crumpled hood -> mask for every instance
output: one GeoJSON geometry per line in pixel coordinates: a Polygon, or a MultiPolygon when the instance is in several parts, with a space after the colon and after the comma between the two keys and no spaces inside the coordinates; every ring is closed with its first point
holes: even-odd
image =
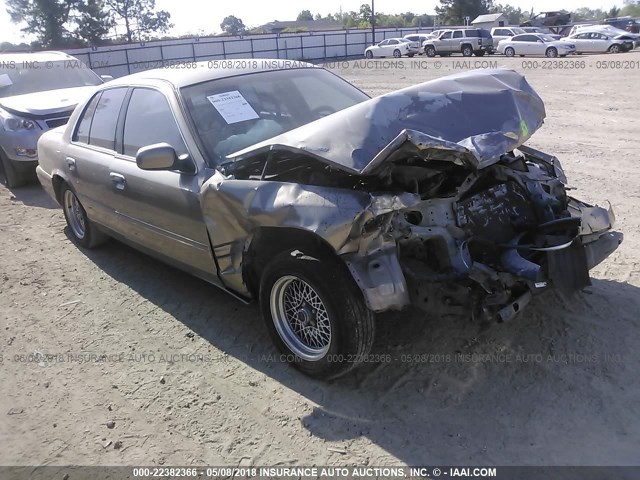
{"type": "Polygon", "coordinates": [[[350,172],[360,174],[371,173],[409,141],[426,158],[443,158],[443,153],[449,152],[451,160],[464,162],[475,168],[483,168],[498,161],[501,155],[522,145],[542,125],[545,114],[544,103],[522,75],[510,70],[497,69],[493,70],[478,70],[451,75],[396,91],[361,103],[252,146],[228,156],[231,161],[239,160],[269,149],[299,151],[350,172]]]}
{"type": "Polygon", "coordinates": [[[13,96],[12,97],[0,98],[0,106],[5,109],[13,113],[40,116],[63,112],[67,112],[72,109],[94,91],[99,86],[87,86],[85,87],[78,87],[45,91],[13,96]]]}

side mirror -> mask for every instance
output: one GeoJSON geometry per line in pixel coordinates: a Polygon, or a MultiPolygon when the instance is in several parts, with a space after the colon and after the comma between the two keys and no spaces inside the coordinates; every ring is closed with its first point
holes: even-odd
{"type": "Polygon", "coordinates": [[[108,82],[114,79],[115,78],[111,75],[100,75],[100,77],[104,82],[108,82]]]}
{"type": "Polygon", "coordinates": [[[136,162],[139,168],[143,170],[171,170],[177,168],[177,153],[173,147],[166,143],[159,143],[141,147],[136,154],[136,162]]]}

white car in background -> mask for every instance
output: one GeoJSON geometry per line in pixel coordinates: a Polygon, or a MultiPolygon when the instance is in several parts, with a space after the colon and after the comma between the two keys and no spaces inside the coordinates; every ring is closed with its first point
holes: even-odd
{"type": "Polygon", "coordinates": [[[388,38],[375,45],[368,47],[365,51],[365,57],[369,59],[376,57],[392,57],[399,58],[403,56],[403,55],[411,57],[418,53],[419,49],[412,48],[409,42],[402,38],[388,38]]]}
{"type": "Polygon", "coordinates": [[[616,36],[615,37],[598,31],[585,31],[583,30],[579,33],[569,36],[566,40],[576,45],[576,53],[606,53],[604,52],[615,53],[626,52],[633,49],[635,45],[633,40],[624,35],[616,36]]]}
{"type": "Polygon", "coordinates": [[[497,48],[498,52],[510,57],[517,55],[521,56],[532,55],[539,55],[554,58],[559,56],[563,57],[567,55],[575,53],[576,49],[575,45],[571,42],[563,40],[557,40],[545,34],[521,34],[505,40],[500,41],[497,48]]]}

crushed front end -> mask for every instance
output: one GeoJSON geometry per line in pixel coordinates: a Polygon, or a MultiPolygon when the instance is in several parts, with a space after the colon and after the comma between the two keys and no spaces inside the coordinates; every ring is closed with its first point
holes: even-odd
{"type": "MultiPolygon", "coordinates": [[[[589,285],[589,270],[611,254],[622,241],[622,234],[612,231],[613,211],[584,203],[567,195],[566,178],[557,158],[523,145],[543,124],[545,109],[542,100],[522,76],[510,70],[483,70],[447,76],[371,99],[231,155],[223,171],[232,179],[259,179],[236,201],[255,226],[266,221],[310,230],[324,239],[343,260],[363,294],[368,308],[376,312],[399,309],[412,304],[432,314],[472,314],[475,318],[505,321],[514,317],[536,293],[550,287],[568,295],[589,285]],[[259,190],[273,192],[269,195],[258,195],[259,190]],[[308,203],[310,195],[321,200],[308,203]]],[[[248,227],[234,236],[238,241],[250,232],[248,227]]],[[[240,270],[240,255],[236,255],[236,272],[240,270]]],[[[226,245],[233,240],[225,237],[219,240],[226,245]]]]}
{"type": "Polygon", "coordinates": [[[407,283],[408,294],[412,304],[430,313],[441,314],[463,314],[470,311],[476,319],[506,321],[514,317],[530,300],[532,296],[550,286],[567,295],[590,285],[589,271],[615,250],[622,241],[622,234],[611,230],[614,220],[612,211],[586,204],[567,195],[565,176],[557,159],[527,147],[502,155],[500,161],[488,167],[473,172],[451,163],[430,162],[420,178],[413,172],[418,190],[423,192],[424,200],[393,214],[387,233],[397,241],[399,262],[407,283]]]}

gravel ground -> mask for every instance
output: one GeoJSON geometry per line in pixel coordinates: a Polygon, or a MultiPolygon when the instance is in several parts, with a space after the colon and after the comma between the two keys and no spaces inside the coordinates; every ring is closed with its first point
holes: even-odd
{"type": "Polygon", "coordinates": [[[545,101],[549,117],[528,144],[559,156],[579,199],[612,203],[626,241],[608,260],[593,271],[593,286],[567,303],[551,292],[541,297],[515,321],[483,330],[467,321],[428,317],[408,311],[380,317],[375,353],[390,353],[395,361],[367,365],[346,378],[329,384],[313,381],[278,361],[255,306],[242,304],[221,291],[114,241],[99,250],[81,251],[69,241],[61,211],[37,185],[10,191],[0,186],[0,356],[0,465],[132,465],[141,464],[190,465],[331,465],[476,464],[503,465],[637,465],[640,448],[640,353],[640,246],[639,242],[640,178],[638,167],[640,51],[627,54],[582,57],[555,61],[500,57],[431,59],[405,59],[385,65],[354,62],[329,66],[373,96],[489,61],[523,72],[545,101]],[[636,69],[598,67],[609,60],[626,60],[636,69]]]}

